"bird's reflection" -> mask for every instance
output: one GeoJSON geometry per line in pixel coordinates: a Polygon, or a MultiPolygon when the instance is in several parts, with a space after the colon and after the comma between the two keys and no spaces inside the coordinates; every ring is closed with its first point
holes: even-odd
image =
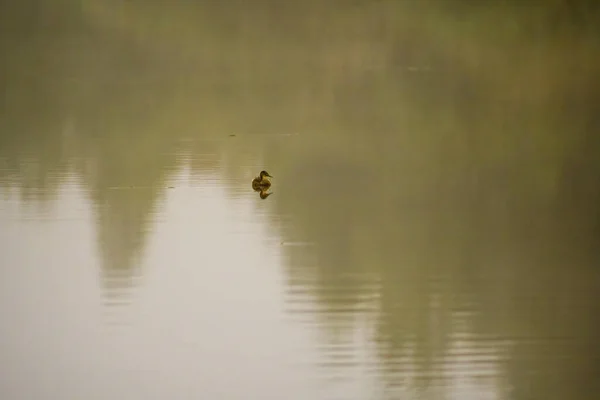
{"type": "Polygon", "coordinates": [[[265,199],[272,194],[273,194],[272,192],[268,192],[268,189],[255,189],[255,191],[259,192],[259,194],[260,198],[264,200],[265,199]]]}

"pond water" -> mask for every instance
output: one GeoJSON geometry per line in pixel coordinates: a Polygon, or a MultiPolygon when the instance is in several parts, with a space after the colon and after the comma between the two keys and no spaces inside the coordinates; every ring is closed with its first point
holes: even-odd
{"type": "Polygon", "coordinates": [[[383,2],[359,8],[321,5],[224,9],[181,2],[170,8],[159,2],[83,2],[79,9],[64,0],[43,25],[19,25],[30,15],[21,11],[3,37],[3,95],[0,138],[0,395],[4,399],[394,399],[592,399],[597,391],[600,274],[598,268],[598,167],[591,155],[593,115],[551,100],[547,86],[566,91],[578,82],[557,80],[562,64],[541,50],[517,68],[501,64],[491,71],[485,62],[495,56],[474,33],[458,33],[445,14],[383,2]],[[272,195],[262,200],[250,182],[264,168],[273,176],[272,195]],[[395,17],[402,11],[413,13],[401,30],[395,17]],[[535,70],[542,64],[548,69],[541,77],[535,70]]]}

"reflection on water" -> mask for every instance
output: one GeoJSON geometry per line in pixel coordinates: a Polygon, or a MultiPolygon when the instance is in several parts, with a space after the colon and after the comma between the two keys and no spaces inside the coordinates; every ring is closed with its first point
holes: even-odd
{"type": "Polygon", "coordinates": [[[571,41],[543,24],[530,25],[532,17],[499,7],[493,15],[513,22],[491,29],[488,13],[474,8],[470,25],[458,24],[455,10],[444,2],[418,6],[416,2],[367,2],[360,8],[308,1],[305,6],[226,8],[182,2],[166,9],[162,2],[84,2],[76,9],[66,0],[51,10],[39,5],[40,17],[50,12],[63,28],[49,35],[42,24],[15,24],[30,17],[2,5],[3,94],[0,123],[0,354],[0,392],[3,398],[141,398],[438,399],[593,399],[599,388],[594,375],[598,365],[598,253],[600,188],[595,81],[597,43],[585,35],[571,41]],[[266,167],[277,175],[276,191],[250,186],[255,174],[266,167]]]}
{"type": "Polygon", "coordinates": [[[259,197],[264,200],[265,199],[272,194],[273,194],[272,192],[268,192],[269,189],[262,189],[256,190],[254,191],[259,193],[259,197]]]}

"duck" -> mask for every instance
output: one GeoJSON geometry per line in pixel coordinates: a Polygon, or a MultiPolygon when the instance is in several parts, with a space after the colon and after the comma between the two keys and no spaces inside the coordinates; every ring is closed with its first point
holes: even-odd
{"type": "Polygon", "coordinates": [[[252,181],[252,188],[256,191],[267,191],[265,190],[271,187],[271,182],[269,178],[274,178],[266,171],[264,170],[260,172],[259,176],[255,177],[252,181]]]}

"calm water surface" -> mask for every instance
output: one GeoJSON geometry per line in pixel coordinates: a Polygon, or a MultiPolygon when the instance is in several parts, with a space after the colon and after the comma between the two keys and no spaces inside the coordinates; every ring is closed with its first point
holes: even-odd
{"type": "Polygon", "coordinates": [[[318,5],[277,9],[268,6],[236,11],[184,3],[166,9],[160,2],[116,4],[88,1],[78,8],[66,1],[51,14],[63,29],[12,23],[3,35],[3,96],[0,132],[0,398],[5,399],[477,399],[595,399],[599,388],[594,375],[599,363],[597,164],[591,158],[594,117],[550,98],[549,86],[565,98],[586,85],[565,77],[551,46],[527,44],[531,56],[518,65],[503,66],[478,34],[459,32],[445,13],[382,2],[358,10],[318,5]],[[262,168],[274,175],[272,195],[263,201],[249,184],[262,168]],[[411,14],[400,25],[400,11],[411,14]]]}

